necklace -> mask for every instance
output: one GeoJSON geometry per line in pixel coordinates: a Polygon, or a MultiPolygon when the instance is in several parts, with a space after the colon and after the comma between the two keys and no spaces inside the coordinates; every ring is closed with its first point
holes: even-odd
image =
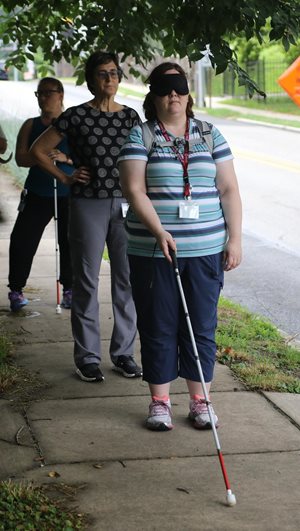
{"type": "MultiPolygon", "coordinates": [[[[187,201],[191,199],[191,194],[192,188],[189,179],[188,171],[189,157],[189,121],[188,117],[186,121],[184,139],[176,137],[171,148],[175,155],[182,165],[183,170],[184,192],[184,197],[187,201]],[[183,153],[181,153],[180,148],[183,147],[183,153]]],[[[158,122],[161,132],[166,140],[169,141],[171,140],[167,132],[163,123],[159,121],[158,122]]]]}

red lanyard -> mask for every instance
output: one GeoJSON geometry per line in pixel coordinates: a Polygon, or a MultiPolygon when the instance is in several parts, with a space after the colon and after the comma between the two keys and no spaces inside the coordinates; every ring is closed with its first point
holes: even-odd
{"type": "MultiPolygon", "coordinates": [[[[186,124],[184,139],[184,151],[182,154],[179,150],[179,146],[175,143],[170,147],[175,154],[177,158],[181,163],[183,168],[184,192],[184,199],[191,199],[191,186],[189,180],[188,174],[189,152],[189,119],[187,119],[186,124]]],[[[164,126],[161,122],[157,122],[165,139],[169,142],[171,139],[166,130],[164,126]]]]}

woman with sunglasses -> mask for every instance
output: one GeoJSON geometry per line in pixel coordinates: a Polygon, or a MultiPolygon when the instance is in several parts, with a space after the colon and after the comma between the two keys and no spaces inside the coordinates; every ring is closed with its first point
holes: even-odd
{"type": "Polygon", "coordinates": [[[109,52],[96,51],[88,59],[85,66],[85,76],[88,88],[93,96],[90,101],[68,109],[54,122],[52,126],[35,144],[32,150],[42,168],[47,171],[51,171],[55,178],[71,186],[70,217],[70,243],[74,278],[71,317],[74,342],[74,357],[76,372],[80,379],[87,382],[102,382],[104,378],[100,365],[102,355],[101,351],[98,290],[99,284],[99,274],[105,243],[108,249],[111,271],[111,290],[114,324],[110,342],[109,353],[114,369],[129,378],[139,377],[143,374],[133,358],[136,332],[136,316],[129,278],[129,266],[127,256],[127,239],[124,223],[126,204],[119,184],[119,174],[116,163],[122,145],[132,126],[141,122],[136,111],[115,101],[115,97],[122,75],[117,55],[109,52]],[[71,176],[65,174],[61,169],[52,167],[47,156],[64,136],[68,139],[76,169],[71,176]]]}
{"type": "MultiPolygon", "coordinates": [[[[134,127],[122,148],[119,163],[122,190],[130,205],[126,221],[129,242],[128,248],[133,294],[136,306],[141,345],[143,377],[148,383],[152,399],[146,424],[149,429],[161,431],[172,429],[171,406],[169,395],[170,383],[179,376],[185,379],[190,395],[189,418],[196,429],[212,428],[188,329],[172,265],[170,250],[177,252],[179,269],[206,385],[209,392],[213,376],[216,354],[215,336],[217,305],[225,271],[233,270],[241,262],[241,202],[230,149],[225,139],[215,126],[210,125],[213,148],[211,153],[193,116],[193,103],[184,71],[178,64],[167,62],[156,67],[149,76],[150,90],[144,101],[145,117],[152,122],[155,141],[151,149],[147,151],[141,127],[134,127]]],[[[216,427],[219,421],[214,412],[213,419],[216,427]]]]}
{"type": "MultiPolygon", "coordinates": [[[[39,116],[26,120],[20,129],[17,138],[15,158],[18,166],[30,168],[24,185],[18,210],[19,212],[10,238],[9,259],[9,276],[8,280],[10,307],[12,311],[17,311],[29,303],[23,295],[23,291],[30,273],[33,260],[44,231],[49,222],[54,216],[54,179],[50,172],[45,172],[37,165],[36,160],[30,151],[30,145],[51,125],[52,121],[60,115],[63,109],[64,88],[60,81],[51,77],[44,77],[39,83],[35,93],[41,113],[39,116]]],[[[63,287],[62,307],[71,308],[72,290],[72,272],[68,239],[68,211],[69,187],[59,182],[57,186],[58,232],[58,240],[60,255],[60,282],[63,287]]],[[[55,164],[68,174],[72,173],[74,169],[66,139],[60,142],[56,149],[50,150],[47,155],[51,168],[55,164]]]]}

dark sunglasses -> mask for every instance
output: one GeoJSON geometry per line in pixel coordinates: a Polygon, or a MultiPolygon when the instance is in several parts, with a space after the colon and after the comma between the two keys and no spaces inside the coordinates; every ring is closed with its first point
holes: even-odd
{"type": "Polygon", "coordinates": [[[104,70],[99,70],[96,74],[97,77],[104,80],[104,79],[108,81],[111,77],[114,81],[116,79],[120,79],[122,73],[120,69],[115,69],[113,70],[108,71],[104,70]]]}
{"type": "Polygon", "coordinates": [[[51,89],[47,90],[39,90],[34,92],[35,96],[38,98],[42,96],[49,97],[53,94],[51,93],[60,93],[61,91],[54,89],[51,89]]]}

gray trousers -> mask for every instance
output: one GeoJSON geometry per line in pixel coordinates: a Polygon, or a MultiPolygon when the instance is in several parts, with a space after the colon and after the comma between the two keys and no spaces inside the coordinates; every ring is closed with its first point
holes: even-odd
{"type": "Polygon", "coordinates": [[[73,270],[73,291],[71,315],[71,319],[74,342],[74,360],[77,367],[93,363],[99,363],[101,358],[100,312],[98,297],[99,274],[105,242],[108,248],[111,270],[111,292],[114,323],[110,346],[110,356],[113,363],[119,355],[132,356],[134,351],[134,344],[136,333],[136,315],[129,277],[129,266],[127,256],[127,237],[122,216],[121,205],[123,198],[97,199],[73,198],[70,203],[70,225],[69,232],[71,255],[73,270]]]}

